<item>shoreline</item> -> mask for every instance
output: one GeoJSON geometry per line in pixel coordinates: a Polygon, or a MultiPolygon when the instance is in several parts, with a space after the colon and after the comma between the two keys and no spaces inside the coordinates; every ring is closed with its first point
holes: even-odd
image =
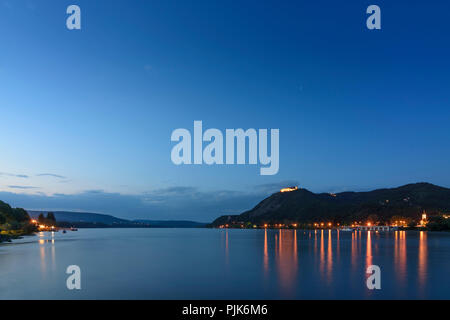
{"type": "MultiPolygon", "coordinates": [[[[94,229],[201,229],[206,230],[204,229],[228,230],[226,229],[235,230],[288,230],[311,231],[333,231],[350,232],[346,230],[342,231],[341,229],[337,228],[321,228],[317,229],[299,228],[273,228],[275,227],[267,228],[241,228],[237,227],[219,228],[215,227],[209,228],[194,227],[190,228],[162,227],[154,228],[142,227],[138,228],[134,227],[129,228],[117,227],[103,228],[105,227],[99,227],[97,228],[78,228],[81,229],[91,230],[94,229]]],[[[12,235],[0,234],[0,244],[5,243],[10,243],[14,240],[21,239],[25,236],[36,236],[37,232],[30,233],[23,233],[12,235]]],[[[432,230],[425,228],[418,229],[414,228],[399,228],[398,230],[394,230],[378,231],[381,232],[410,231],[423,232],[423,231],[430,232],[439,232],[441,233],[450,232],[450,230],[432,230]]],[[[352,230],[351,232],[368,232],[373,230],[352,230]]],[[[49,231],[42,231],[45,232],[59,232],[59,230],[49,231]]]]}
{"type": "Polygon", "coordinates": [[[11,243],[13,239],[14,240],[17,239],[21,239],[23,235],[4,235],[0,234],[0,244],[3,243],[8,242],[6,243],[11,243]]]}
{"type": "Polygon", "coordinates": [[[36,232],[26,233],[28,232],[20,232],[22,233],[14,234],[1,234],[0,232],[0,244],[3,243],[11,243],[13,239],[14,240],[21,239],[25,236],[31,236],[36,235],[36,232]]]}

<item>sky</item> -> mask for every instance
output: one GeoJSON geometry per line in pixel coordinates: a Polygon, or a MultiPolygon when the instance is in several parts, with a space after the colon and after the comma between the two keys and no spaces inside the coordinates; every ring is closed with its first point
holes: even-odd
{"type": "Polygon", "coordinates": [[[450,129],[450,44],[448,40],[450,3],[443,1],[225,1],[198,1],[0,0],[0,133],[0,200],[28,209],[88,211],[113,214],[123,218],[211,220],[222,214],[236,214],[250,209],[266,196],[284,186],[295,184],[315,192],[333,192],[391,187],[422,181],[450,187],[450,129]],[[169,157],[174,144],[170,139],[173,130],[184,127],[192,132],[194,120],[202,120],[204,128],[280,129],[280,167],[277,175],[265,176],[259,174],[260,165],[174,165],[169,157]],[[81,30],[68,30],[66,9],[71,3],[81,7],[81,30]],[[381,30],[368,30],[366,8],[375,3],[381,8],[381,30]]]}

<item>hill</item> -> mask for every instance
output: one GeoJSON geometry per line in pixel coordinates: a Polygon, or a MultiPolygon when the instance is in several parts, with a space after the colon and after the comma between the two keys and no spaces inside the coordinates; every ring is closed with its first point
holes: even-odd
{"type": "Polygon", "coordinates": [[[3,224],[10,224],[21,223],[26,222],[30,220],[30,218],[28,214],[24,209],[20,208],[13,208],[8,204],[2,201],[0,201],[0,225],[3,224]]]}
{"type": "Polygon", "coordinates": [[[335,194],[323,193],[314,193],[305,189],[300,189],[289,192],[278,192],[263,200],[252,209],[239,215],[218,217],[211,225],[216,226],[228,223],[237,222],[264,223],[287,223],[294,222],[307,223],[324,221],[343,222],[359,221],[366,218],[370,215],[376,215],[380,221],[386,221],[395,215],[417,219],[424,209],[430,215],[450,211],[450,189],[427,183],[416,183],[402,186],[397,188],[379,189],[367,192],[344,192],[335,194]]]}
{"type": "MultiPolygon", "coordinates": [[[[56,221],[60,221],[76,223],[76,222],[91,223],[102,223],[108,225],[124,223],[130,221],[123,219],[117,218],[111,215],[94,213],[84,212],[57,211],[51,211],[55,214],[56,221]]],[[[29,210],[28,212],[32,218],[36,219],[41,213],[47,214],[47,211],[35,211],[29,210]]]]}
{"type": "Polygon", "coordinates": [[[14,238],[33,233],[37,229],[34,225],[30,223],[30,218],[28,214],[24,209],[20,208],[13,208],[8,204],[0,200],[0,242],[9,241],[14,238]]]}
{"type": "MultiPolygon", "coordinates": [[[[120,228],[139,228],[143,227],[162,228],[192,228],[203,227],[207,224],[192,221],[162,220],[130,220],[118,218],[111,215],[86,212],[55,211],[54,211],[53,210],[58,226],[65,227],[73,226],[81,228],[109,228],[113,227],[120,228]]],[[[39,211],[29,210],[28,212],[32,218],[36,219],[42,213],[45,215],[49,212],[45,211],[39,211]]]]}
{"type": "Polygon", "coordinates": [[[201,228],[206,226],[208,224],[199,222],[183,220],[133,220],[134,222],[145,223],[151,225],[152,227],[167,228],[201,228]]]}

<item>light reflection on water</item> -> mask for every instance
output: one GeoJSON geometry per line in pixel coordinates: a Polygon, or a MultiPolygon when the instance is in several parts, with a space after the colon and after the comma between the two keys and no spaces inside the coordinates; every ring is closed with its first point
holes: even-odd
{"type": "Polygon", "coordinates": [[[264,270],[266,276],[268,273],[269,262],[268,249],[267,228],[266,230],[265,228],[264,237],[264,270]]]}
{"type": "Polygon", "coordinates": [[[281,230],[281,228],[278,232],[278,246],[275,247],[275,262],[277,269],[278,277],[281,290],[283,293],[283,295],[290,296],[292,295],[294,289],[294,285],[297,280],[297,269],[299,266],[297,261],[298,257],[297,250],[297,243],[296,232],[291,230],[281,230]]]}
{"type": "Polygon", "coordinates": [[[421,292],[422,290],[422,293],[426,283],[427,269],[427,262],[428,264],[427,255],[427,232],[421,231],[420,232],[420,236],[418,254],[418,261],[419,259],[418,268],[418,276],[419,288],[421,288],[421,292]]]}
{"type": "MultiPolygon", "coordinates": [[[[279,285],[284,296],[291,296],[297,282],[297,270],[302,267],[298,260],[302,253],[298,252],[297,230],[280,230],[276,231],[264,229],[264,260],[263,264],[265,273],[268,273],[269,263],[269,236],[272,232],[275,245],[274,250],[274,257],[279,280],[279,285]]],[[[341,243],[340,239],[342,231],[337,230],[304,231],[312,243],[314,255],[319,257],[319,274],[321,279],[329,283],[333,281],[333,266],[334,260],[339,261],[341,243]],[[336,243],[333,248],[333,236],[336,243]],[[333,253],[336,257],[333,260],[333,253]]],[[[367,232],[355,231],[350,233],[350,246],[351,272],[355,271],[361,259],[364,259],[364,271],[373,264],[379,253],[379,246],[377,242],[380,238],[388,240],[391,233],[367,232]],[[360,250],[364,244],[365,251],[360,250]]],[[[383,253],[392,259],[391,263],[394,267],[396,281],[404,287],[408,275],[407,248],[407,231],[394,231],[393,255],[389,255],[387,247],[383,253]]],[[[427,251],[427,232],[419,231],[418,262],[416,270],[410,270],[412,274],[417,273],[418,285],[416,289],[421,297],[427,284],[427,266],[428,262],[427,251]]],[[[365,274],[367,278],[371,274],[365,274]]]]}
{"type": "Polygon", "coordinates": [[[47,275],[47,273],[56,271],[56,259],[55,236],[55,232],[39,232],[38,235],[39,252],[40,258],[41,275],[45,278],[47,275]]]}
{"type": "Polygon", "coordinates": [[[283,230],[151,229],[87,229],[65,234],[57,233],[40,233],[35,237],[26,238],[13,243],[0,245],[0,298],[123,299],[215,299],[364,299],[368,298],[385,299],[450,298],[450,279],[447,271],[450,266],[450,233],[408,232],[404,231],[388,232],[347,232],[332,230],[283,230]],[[78,264],[83,271],[83,290],[75,293],[65,289],[65,269],[72,264],[78,264]],[[381,268],[382,290],[369,291],[366,286],[366,268],[373,263],[381,268]]]}
{"type": "Polygon", "coordinates": [[[371,235],[371,231],[367,231],[366,250],[366,270],[368,266],[372,265],[372,246],[371,235]]]}

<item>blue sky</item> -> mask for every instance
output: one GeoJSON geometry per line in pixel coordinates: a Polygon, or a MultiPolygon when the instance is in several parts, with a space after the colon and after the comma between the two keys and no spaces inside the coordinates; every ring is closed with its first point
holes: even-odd
{"type": "Polygon", "coordinates": [[[0,100],[1,116],[0,199],[31,209],[69,209],[111,213],[123,217],[209,220],[223,213],[238,213],[252,207],[263,197],[288,183],[295,183],[316,192],[371,189],[424,181],[450,187],[449,157],[450,85],[449,3],[442,1],[241,1],[118,1],[83,0],[64,1],[0,0],[0,100]],[[280,171],[274,176],[259,176],[259,166],[176,166],[170,161],[171,133],[176,128],[193,129],[193,120],[202,120],[204,128],[280,128],[280,171]],[[82,30],[71,31],[66,28],[66,7],[71,4],[80,5],[82,13],[82,30]],[[382,29],[373,31],[366,29],[366,9],[372,3],[381,7],[382,29]]]}

